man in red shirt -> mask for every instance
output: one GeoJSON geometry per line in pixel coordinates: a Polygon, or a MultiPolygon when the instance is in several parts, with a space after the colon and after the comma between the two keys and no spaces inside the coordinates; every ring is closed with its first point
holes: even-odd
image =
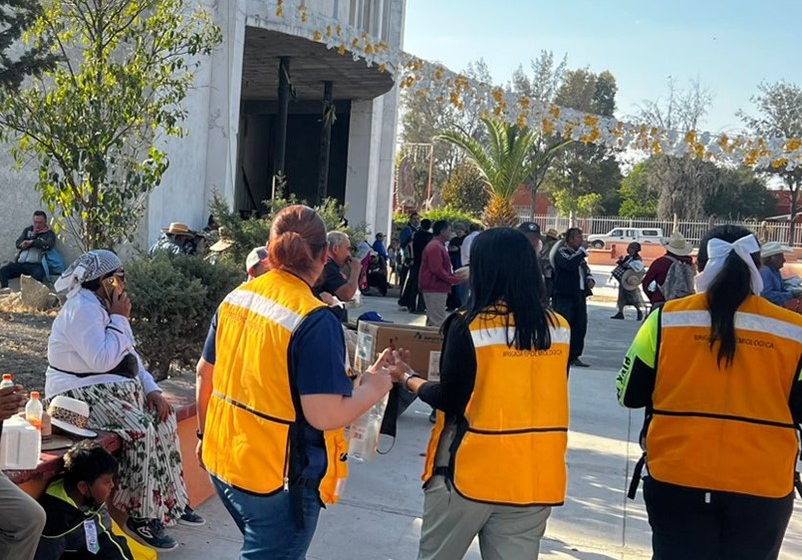
{"type": "Polygon", "coordinates": [[[427,321],[427,326],[441,327],[447,316],[447,298],[452,286],[463,283],[465,278],[454,275],[450,258],[446,246],[451,237],[451,232],[448,222],[440,220],[433,224],[433,233],[434,237],[426,246],[422,254],[421,266],[419,278],[419,289],[423,295],[426,307],[427,321]]]}
{"type": "Polygon", "coordinates": [[[661,288],[665,283],[668,272],[672,265],[677,261],[693,266],[693,259],[691,255],[693,248],[679,232],[674,232],[669,239],[663,242],[667,254],[653,261],[642,280],[642,286],[653,308],[662,306],[666,300],[661,288]]]}

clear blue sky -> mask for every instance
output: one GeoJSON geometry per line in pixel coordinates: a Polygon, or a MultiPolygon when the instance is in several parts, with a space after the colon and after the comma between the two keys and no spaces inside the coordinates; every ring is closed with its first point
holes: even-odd
{"type": "Polygon", "coordinates": [[[506,83],[520,63],[528,70],[530,61],[544,49],[553,51],[557,60],[568,54],[568,68],[588,67],[595,72],[610,70],[618,81],[617,116],[623,118],[635,114],[640,102],[665,96],[667,76],[674,76],[682,87],[697,77],[714,95],[713,105],[703,127],[712,132],[729,132],[742,127],[735,114],[739,107],[754,113],[750,99],[761,81],[775,82],[781,79],[802,85],[802,65],[800,61],[799,26],[802,21],[802,0],[674,0],[666,3],[650,0],[407,0],[404,50],[422,58],[443,63],[452,70],[461,71],[472,60],[485,58],[495,83],[506,83]]]}

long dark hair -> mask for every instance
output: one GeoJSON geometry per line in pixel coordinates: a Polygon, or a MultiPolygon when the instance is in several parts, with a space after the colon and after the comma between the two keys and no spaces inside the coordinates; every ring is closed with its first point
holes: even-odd
{"type": "MultiPolygon", "coordinates": [[[[710,351],[718,343],[717,363],[720,368],[723,360],[726,368],[732,364],[736,349],[735,315],[739,307],[751,295],[751,276],[749,266],[733,251],[727,257],[721,271],[706,291],[706,302],[711,319],[710,342],[710,351]]],[[[697,261],[699,270],[703,271],[709,259],[707,245],[711,239],[719,239],[731,243],[752,234],[747,228],[731,225],[723,225],[711,229],[701,241],[697,261]]],[[[756,266],[760,265],[759,254],[752,254],[756,266]]]]}
{"type": "Polygon", "coordinates": [[[517,230],[506,228],[493,228],[479,234],[472,243],[470,253],[470,295],[466,306],[468,323],[479,316],[502,315],[506,317],[506,326],[510,327],[510,316],[514,320],[515,338],[506,342],[520,350],[547,349],[552,345],[549,328],[555,324],[554,318],[541,301],[541,295],[544,290],[544,283],[535,251],[525,234],[517,230]]]}

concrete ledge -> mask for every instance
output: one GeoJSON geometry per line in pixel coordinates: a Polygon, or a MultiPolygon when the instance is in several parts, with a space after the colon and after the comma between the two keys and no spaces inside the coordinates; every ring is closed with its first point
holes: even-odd
{"type": "Polygon", "coordinates": [[[196,418],[197,410],[195,402],[195,375],[186,375],[180,377],[172,378],[159,383],[164,393],[165,398],[172,404],[176,411],[180,449],[182,457],[183,473],[191,504],[196,507],[214,495],[214,491],[206,471],[201,468],[196,458],[197,436],[196,438],[197,422],[196,418]]]}
{"type": "MultiPolygon", "coordinates": [[[[198,506],[214,494],[208,475],[198,464],[195,454],[197,439],[195,433],[197,428],[194,381],[194,375],[183,378],[170,379],[160,383],[165,397],[174,407],[178,423],[179,444],[182,457],[184,476],[190,499],[192,506],[198,506]]],[[[4,471],[6,475],[22,489],[34,498],[40,497],[50,480],[59,475],[63,469],[62,458],[68,448],[44,452],[40,455],[40,462],[35,470],[4,471]]],[[[121,449],[122,440],[111,432],[100,432],[96,440],[110,452],[115,454],[121,449]]],[[[81,439],[75,439],[76,444],[81,439]]]]}
{"type": "MultiPolygon", "coordinates": [[[[36,469],[28,470],[18,470],[4,471],[10,480],[15,483],[31,496],[38,498],[44,491],[49,481],[58,475],[63,470],[62,457],[69,448],[43,452],[40,456],[40,462],[36,469]]],[[[121,447],[121,439],[113,433],[100,431],[95,441],[112,453],[117,453],[121,447]]],[[[82,440],[78,438],[73,439],[76,443],[82,440]]]]}

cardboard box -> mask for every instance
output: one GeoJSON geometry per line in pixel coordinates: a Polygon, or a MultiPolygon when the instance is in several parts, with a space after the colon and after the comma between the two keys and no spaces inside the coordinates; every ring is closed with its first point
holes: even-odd
{"type": "Polygon", "coordinates": [[[443,341],[443,336],[436,327],[420,327],[377,322],[359,321],[354,368],[356,372],[363,373],[375,360],[384,348],[389,347],[394,349],[403,348],[410,351],[409,365],[423,378],[433,381],[439,381],[439,364],[443,341]]]}

